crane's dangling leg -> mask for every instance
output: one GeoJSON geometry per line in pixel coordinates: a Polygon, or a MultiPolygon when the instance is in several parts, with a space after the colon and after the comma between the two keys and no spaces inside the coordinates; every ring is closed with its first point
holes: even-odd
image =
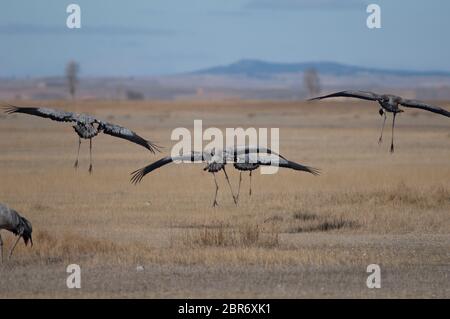
{"type": "Polygon", "coordinates": [[[384,116],[383,122],[381,130],[381,132],[378,143],[381,144],[382,140],[383,132],[384,129],[387,116],[386,117],[386,112],[384,112],[381,108],[380,110],[380,115],[381,113],[383,117],[384,116]]]}
{"type": "Polygon", "coordinates": [[[251,183],[252,175],[252,171],[250,171],[249,176],[249,180],[250,180],[249,184],[250,184],[249,192],[249,196],[253,195],[252,194],[251,183]]]}
{"type": "Polygon", "coordinates": [[[233,192],[231,184],[225,169],[225,167],[223,167],[223,170],[227,181],[232,195],[234,203],[237,205],[237,200],[233,192]]]}
{"type": "Polygon", "coordinates": [[[92,164],[92,138],[88,139],[90,140],[90,160],[89,173],[92,174],[92,169],[93,171],[92,164]]]}
{"type": "Polygon", "coordinates": [[[11,257],[16,246],[21,238],[21,236],[23,235],[19,234],[17,239],[11,249],[9,254],[8,259],[11,259],[11,257]]]}
{"type": "Polygon", "coordinates": [[[394,151],[394,129],[395,123],[396,113],[394,113],[393,116],[392,128],[391,145],[390,152],[393,153],[394,151]]]}
{"type": "Polygon", "coordinates": [[[78,149],[77,156],[76,160],[74,164],[74,168],[76,169],[78,168],[79,158],[80,149],[81,143],[81,138],[79,137],[78,149]]]}
{"type": "Polygon", "coordinates": [[[242,179],[242,172],[240,172],[239,175],[239,179],[238,190],[236,198],[237,202],[239,200],[240,190],[241,183],[242,179]]]}
{"type": "Polygon", "coordinates": [[[0,233],[0,253],[1,263],[3,263],[3,241],[0,233]]]}
{"type": "Polygon", "coordinates": [[[219,189],[215,174],[216,173],[212,172],[213,175],[216,188],[215,191],[215,195],[212,207],[214,207],[218,206],[217,199],[218,189],[219,189]]]}

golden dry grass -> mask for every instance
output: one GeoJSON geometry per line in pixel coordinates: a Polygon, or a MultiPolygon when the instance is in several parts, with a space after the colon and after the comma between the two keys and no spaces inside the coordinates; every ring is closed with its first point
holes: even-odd
{"type": "MultiPolygon", "coordinates": [[[[128,127],[166,147],[161,155],[154,156],[138,146],[104,135],[94,138],[94,175],[88,176],[88,143],[82,145],[80,168],[76,172],[72,167],[76,154],[77,138],[70,126],[24,115],[0,116],[0,201],[13,207],[33,222],[35,247],[18,246],[13,259],[0,267],[0,297],[369,297],[450,297],[448,279],[450,265],[450,125],[447,118],[410,109],[399,117],[396,133],[396,153],[389,154],[390,130],[386,130],[384,143],[379,147],[377,142],[381,120],[374,105],[369,103],[322,103],[235,101],[209,102],[133,102],[101,101],[37,103],[33,101],[19,104],[50,105],[64,109],[90,113],[128,127]],[[175,165],[165,167],[148,175],[137,187],[129,183],[130,172],[170,153],[170,134],[175,127],[193,128],[193,119],[203,119],[203,127],[280,127],[281,154],[292,160],[322,169],[321,177],[282,169],[277,175],[253,174],[253,196],[248,197],[248,175],[244,174],[239,207],[234,207],[223,175],[219,174],[219,208],[211,208],[214,186],[211,174],[204,172],[201,165],[175,165]],[[383,288],[375,291],[365,288],[366,266],[372,263],[380,263],[383,273],[383,288]],[[83,273],[82,290],[67,290],[65,267],[71,263],[81,264],[83,273]],[[136,272],[137,265],[145,266],[143,271],[136,272]]],[[[238,174],[230,166],[229,172],[234,188],[237,188],[238,174]]],[[[1,231],[7,247],[13,242],[12,234],[1,231]]]]}

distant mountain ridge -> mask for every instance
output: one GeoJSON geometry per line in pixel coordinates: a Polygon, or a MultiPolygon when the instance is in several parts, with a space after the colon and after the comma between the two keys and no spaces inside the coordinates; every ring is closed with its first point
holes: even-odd
{"type": "MultiPolygon", "coordinates": [[[[77,92],[79,99],[115,99],[119,100],[134,99],[175,100],[214,100],[231,99],[254,100],[302,100],[309,97],[302,72],[312,68],[318,70],[320,81],[320,88],[323,93],[345,90],[367,90],[397,94],[411,99],[445,101],[450,101],[450,72],[440,71],[413,71],[381,69],[348,65],[332,62],[278,63],[247,59],[223,66],[218,66],[197,71],[159,76],[137,77],[81,77],[77,92]]],[[[68,98],[66,79],[62,76],[55,77],[31,78],[0,78],[0,100],[48,100],[52,99],[59,100],[68,98]]]]}
{"type": "Polygon", "coordinates": [[[279,74],[294,73],[303,72],[309,69],[314,69],[320,74],[339,76],[343,76],[363,74],[389,75],[394,76],[441,76],[450,77],[450,72],[446,71],[422,71],[406,70],[384,69],[372,68],[349,65],[333,62],[314,62],[292,63],[284,63],[270,62],[253,59],[243,59],[236,62],[222,66],[217,66],[203,69],[192,72],[189,74],[214,75],[244,75],[250,77],[262,77],[273,76],[279,74]]]}

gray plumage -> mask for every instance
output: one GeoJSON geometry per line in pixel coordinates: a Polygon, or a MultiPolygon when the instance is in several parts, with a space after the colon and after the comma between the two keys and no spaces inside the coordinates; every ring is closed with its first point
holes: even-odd
{"type": "Polygon", "coordinates": [[[174,156],[165,157],[132,173],[131,183],[137,184],[142,180],[144,176],[157,169],[172,162],[187,163],[202,162],[206,162],[207,166],[203,169],[213,174],[216,187],[215,198],[214,196],[213,207],[217,205],[217,201],[218,185],[215,177],[215,173],[223,170],[236,205],[238,197],[234,195],[225,167],[227,163],[233,163],[238,170],[248,170],[252,171],[262,165],[271,166],[277,165],[281,167],[308,172],[314,175],[318,175],[319,171],[317,169],[302,165],[288,160],[282,156],[273,152],[269,148],[249,147],[236,147],[223,150],[212,148],[214,149],[202,152],[192,152],[186,155],[174,156]]]}
{"type": "Polygon", "coordinates": [[[101,132],[116,137],[124,139],[144,147],[154,154],[156,150],[159,151],[159,146],[150,141],[146,140],[131,130],[127,128],[101,120],[90,115],[84,114],[80,114],[52,109],[43,107],[18,107],[7,103],[4,108],[6,113],[10,114],[15,113],[22,113],[51,119],[52,120],[60,122],[72,122],[76,124],[72,126],[79,137],[77,158],[73,167],[78,168],[78,160],[81,142],[81,139],[90,139],[90,161],[89,172],[92,172],[92,139],[101,132]]]}
{"type": "MultiPolygon", "coordinates": [[[[21,216],[18,212],[0,203],[0,230],[7,230],[11,232],[18,237],[16,241],[13,245],[11,249],[9,254],[9,258],[11,257],[14,250],[20,238],[23,238],[26,246],[30,242],[33,246],[32,235],[32,226],[30,222],[25,218],[21,216]]],[[[0,233],[0,246],[1,262],[3,262],[3,242],[0,233]]]]}
{"type": "Polygon", "coordinates": [[[380,106],[379,114],[384,117],[379,139],[379,143],[381,143],[384,128],[386,120],[386,112],[393,113],[391,147],[389,151],[394,152],[394,134],[395,118],[398,113],[405,112],[399,106],[421,109],[445,116],[450,117],[450,112],[440,107],[431,105],[420,101],[415,100],[405,99],[399,96],[388,94],[378,94],[366,91],[342,91],[310,99],[310,101],[335,97],[347,97],[356,98],[378,102],[380,106]]]}

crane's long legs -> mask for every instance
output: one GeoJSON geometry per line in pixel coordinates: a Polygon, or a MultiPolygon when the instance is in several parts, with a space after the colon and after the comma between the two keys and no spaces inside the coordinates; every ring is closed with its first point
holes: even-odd
{"type": "Polygon", "coordinates": [[[231,184],[228,176],[226,172],[225,167],[223,167],[223,170],[227,181],[232,195],[234,203],[237,205],[237,200],[233,192],[231,184]]]}
{"type": "Polygon", "coordinates": [[[387,116],[386,117],[386,112],[383,112],[383,116],[384,116],[383,122],[381,130],[381,132],[378,143],[381,144],[382,140],[383,132],[384,129],[387,116]]]}
{"type": "Polygon", "coordinates": [[[251,182],[252,176],[252,171],[250,171],[249,173],[249,177],[250,183],[249,181],[250,186],[249,191],[249,196],[253,195],[252,194],[251,184],[252,186],[251,182]]]}
{"type": "Polygon", "coordinates": [[[213,175],[216,188],[215,191],[215,195],[212,207],[214,207],[218,206],[217,199],[218,189],[219,189],[215,174],[216,173],[212,172],[213,175]]]}
{"type": "Polygon", "coordinates": [[[240,172],[239,175],[239,179],[238,190],[236,198],[236,202],[237,201],[239,200],[240,190],[241,183],[242,179],[242,172],[240,172]]]}
{"type": "Polygon", "coordinates": [[[10,259],[16,246],[21,238],[21,235],[19,235],[17,239],[11,249],[9,254],[8,259],[10,259]]]}
{"type": "Polygon", "coordinates": [[[81,143],[81,139],[79,136],[78,150],[76,160],[74,164],[74,168],[76,169],[78,168],[79,158],[80,149],[81,143]]]}
{"type": "Polygon", "coordinates": [[[92,169],[93,171],[92,164],[92,138],[88,139],[90,140],[90,160],[89,173],[92,174],[92,169]]]}
{"type": "Polygon", "coordinates": [[[0,253],[1,263],[3,263],[3,241],[0,233],[0,253]]]}
{"type": "Polygon", "coordinates": [[[393,114],[392,130],[391,145],[390,152],[393,153],[394,151],[394,129],[395,123],[396,113],[393,114]]]}

